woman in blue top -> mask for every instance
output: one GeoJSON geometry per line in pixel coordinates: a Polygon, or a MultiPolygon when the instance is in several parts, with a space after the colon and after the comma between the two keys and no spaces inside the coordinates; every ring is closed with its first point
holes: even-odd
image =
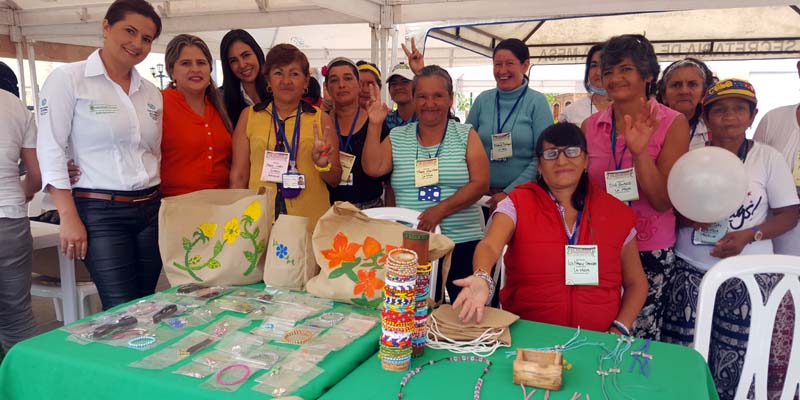
{"type": "Polygon", "coordinates": [[[519,39],[507,39],[502,41],[495,47],[493,55],[494,72],[497,88],[486,91],[480,94],[473,104],[466,121],[477,131],[490,161],[490,204],[492,208],[518,185],[532,181],[536,175],[537,163],[534,148],[539,135],[544,128],[553,124],[553,116],[548,103],[544,95],[528,87],[528,78],[526,74],[530,66],[530,55],[528,47],[519,39]]]}

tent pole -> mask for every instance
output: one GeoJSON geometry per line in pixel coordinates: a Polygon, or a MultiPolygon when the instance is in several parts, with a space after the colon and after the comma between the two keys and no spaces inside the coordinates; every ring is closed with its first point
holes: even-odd
{"type": "MultiPolygon", "coordinates": [[[[388,33],[388,29],[381,27],[380,32],[380,61],[379,68],[381,72],[381,77],[386,77],[388,72],[387,61],[388,61],[387,56],[388,33]]],[[[388,91],[388,85],[382,85],[382,97],[385,103],[390,102],[388,91]]]]}
{"type": "Polygon", "coordinates": [[[38,116],[39,100],[39,94],[37,78],[36,71],[34,41],[28,41],[27,44],[28,52],[29,68],[31,79],[31,87],[33,95],[33,99],[35,110],[38,116]]]}
{"type": "Polygon", "coordinates": [[[21,41],[17,41],[15,44],[19,75],[18,77],[20,93],[20,98],[25,106],[28,106],[26,89],[25,80],[25,74],[23,56],[23,46],[21,41]]]}
{"type": "Polygon", "coordinates": [[[377,25],[373,24],[370,24],[371,34],[371,51],[370,62],[377,64],[378,57],[378,53],[379,41],[378,36],[379,34],[377,25]]]}
{"type": "MultiPolygon", "coordinates": [[[[398,30],[396,25],[393,25],[391,29],[391,62],[389,68],[393,68],[398,62],[398,30]]],[[[394,105],[389,98],[390,103],[390,107],[394,108],[394,105]]],[[[390,73],[390,69],[387,73],[390,73]]],[[[387,89],[388,91],[388,84],[387,89]]]]}

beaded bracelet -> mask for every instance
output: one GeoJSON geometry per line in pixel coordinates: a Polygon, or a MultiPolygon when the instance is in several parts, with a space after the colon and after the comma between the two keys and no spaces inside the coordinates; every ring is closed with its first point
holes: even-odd
{"type": "Polygon", "coordinates": [[[410,282],[407,281],[403,282],[394,282],[390,280],[387,280],[384,285],[384,289],[389,288],[396,291],[416,291],[416,284],[413,280],[410,282]]]}
{"type": "Polygon", "coordinates": [[[251,371],[250,367],[245,364],[232,364],[227,366],[218,372],[215,379],[218,384],[227,386],[231,386],[240,384],[247,380],[251,376],[251,371]],[[239,368],[244,370],[244,374],[239,378],[235,380],[231,381],[223,381],[222,378],[223,374],[235,368],[239,368]]]}
{"type": "Polygon", "coordinates": [[[415,319],[411,313],[399,313],[383,310],[381,314],[382,319],[388,321],[396,323],[406,323],[411,322],[415,319]]]}
{"type": "Polygon", "coordinates": [[[336,325],[344,319],[344,314],[339,312],[328,312],[321,315],[320,314],[319,321],[323,323],[330,326],[336,325]]]}
{"type": "Polygon", "coordinates": [[[384,304],[384,309],[390,311],[401,313],[413,312],[414,308],[412,304],[384,304]]]}
{"type": "Polygon", "coordinates": [[[138,336],[128,341],[128,347],[136,349],[143,349],[148,347],[156,342],[156,338],[152,336],[138,336]]]}
{"type": "Polygon", "coordinates": [[[432,272],[432,263],[429,262],[429,263],[418,265],[417,271],[418,275],[428,274],[428,273],[432,272]]]}
{"type": "Polygon", "coordinates": [[[283,337],[282,340],[287,343],[298,344],[303,344],[309,341],[315,335],[312,331],[305,329],[298,329],[287,332],[283,337]]]}

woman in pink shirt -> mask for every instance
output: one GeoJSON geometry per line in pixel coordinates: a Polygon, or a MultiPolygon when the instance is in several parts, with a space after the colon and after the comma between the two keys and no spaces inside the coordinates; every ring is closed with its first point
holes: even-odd
{"type": "Polygon", "coordinates": [[[688,149],[689,125],[684,115],[659,104],[649,97],[655,94],[656,82],[660,70],[652,44],[641,35],[622,35],[611,38],[607,43],[601,57],[603,84],[613,105],[604,111],[596,113],[583,122],[582,128],[587,138],[589,151],[589,173],[592,180],[604,186],[606,191],[628,204],[637,215],[636,227],[641,259],[649,284],[647,302],[632,327],[634,336],[659,339],[664,305],[661,297],[674,260],[673,246],[675,242],[675,218],[667,191],[667,178],[673,165],[688,149]]]}

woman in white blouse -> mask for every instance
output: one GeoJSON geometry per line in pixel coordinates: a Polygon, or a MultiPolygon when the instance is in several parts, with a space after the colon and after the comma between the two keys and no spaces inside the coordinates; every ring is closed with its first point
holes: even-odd
{"type": "Polygon", "coordinates": [[[43,188],[52,195],[61,217],[61,246],[67,256],[84,259],[98,290],[105,309],[153,293],[161,270],[161,261],[158,246],[158,213],[160,201],[159,177],[162,107],[162,99],[159,90],[140,76],[134,67],[150,53],[152,43],[161,33],[160,17],[146,0],[116,0],[109,8],[103,22],[104,47],[91,54],[87,60],[62,66],[52,72],[42,88],[38,119],[40,129],[37,152],[41,163],[43,188]],[[70,157],[81,167],[81,175],[75,184],[71,186],[66,164],[70,157]]]}

